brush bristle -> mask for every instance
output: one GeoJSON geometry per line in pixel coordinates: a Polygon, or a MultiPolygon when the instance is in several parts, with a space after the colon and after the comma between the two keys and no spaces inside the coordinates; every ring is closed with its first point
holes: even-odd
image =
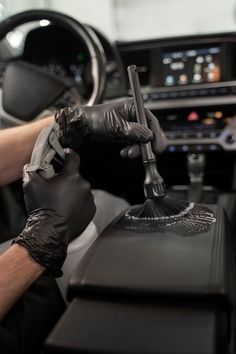
{"type": "Polygon", "coordinates": [[[193,208],[194,204],[187,201],[177,200],[172,199],[168,197],[161,198],[157,198],[147,199],[143,205],[140,205],[130,209],[127,217],[135,220],[159,220],[168,221],[175,220],[187,214],[193,208]]]}
{"type": "Polygon", "coordinates": [[[169,208],[170,198],[160,201],[157,201],[155,197],[155,208],[153,204],[154,200],[149,200],[142,205],[137,205],[128,209],[120,218],[117,223],[117,227],[123,229],[138,233],[155,232],[159,233],[173,232],[185,236],[192,236],[206,232],[216,220],[215,216],[211,210],[204,206],[177,200],[171,200],[171,207],[169,208]],[[173,215],[164,216],[163,210],[170,212],[171,211],[173,215]],[[161,202],[161,206],[165,208],[157,211],[156,207],[157,203],[160,208],[159,202],[161,202]],[[175,204],[176,209],[172,208],[175,204]],[[180,210],[181,206],[185,209],[180,210]]]}

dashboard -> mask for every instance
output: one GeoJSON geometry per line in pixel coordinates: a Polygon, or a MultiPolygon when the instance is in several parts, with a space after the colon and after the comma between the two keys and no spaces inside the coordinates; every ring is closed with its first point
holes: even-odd
{"type": "MultiPolygon", "coordinates": [[[[236,57],[236,33],[190,36],[141,41],[121,42],[113,43],[97,29],[89,27],[98,38],[105,54],[106,83],[102,101],[107,103],[111,100],[123,98],[131,95],[127,72],[127,67],[132,64],[137,65],[139,74],[143,98],[147,108],[151,110],[158,119],[165,134],[165,147],[164,154],[158,158],[160,169],[168,185],[189,184],[186,157],[188,153],[204,153],[207,161],[207,167],[205,177],[206,184],[215,186],[220,189],[231,190],[235,179],[236,123],[236,57]]],[[[89,94],[91,84],[90,73],[90,60],[86,49],[80,41],[71,34],[55,26],[48,26],[44,28],[37,28],[30,32],[26,38],[23,54],[23,60],[36,64],[67,80],[74,80],[79,90],[86,99],[89,94]]],[[[115,194],[123,196],[122,183],[126,185],[125,198],[133,204],[142,201],[143,168],[140,162],[124,161],[119,156],[120,147],[100,144],[99,149],[86,146],[84,154],[88,163],[81,166],[84,177],[90,181],[93,188],[99,188],[108,190],[115,194]],[[107,160],[113,172],[108,176],[106,172],[107,166],[107,160]],[[99,166],[95,172],[93,166],[99,166]]],[[[68,95],[55,104],[54,109],[73,104],[73,95],[68,95]]]]}
{"type": "MultiPolygon", "coordinates": [[[[127,43],[118,43],[119,50],[125,67],[131,64],[136,64],[139,70],[143,96],[147,108],[151,109],[158,118],[162,127],[166,134],[166,149],[170,152],[182,151],[187,152],[216,151],[220,150],[229,151],[235,151],[236,147],[235,111],[236,97],[236,69],[235,65],[236,45],[236,34],[220,34],[219,35],[197,36],[127,43]]],[[[129,90],[127,81],[127,90],[129,90]]]]}
{"type": "MultiPolygon", "coordinates": [[[[167,152],[236,151],[236,115],[235,111],[236,99],[236,68],[234,64],[236,60],[236,34],[232,33],[183,37],[141,41],[111,43],[98,29],[88,26],[101,43],[106,59],[106,82],[103,101],[129,96],[130,92],[126,68],[134,63],[138,68],[143,97],[146,106],[158,117],[161,126],[165,133],[165,148],[167,152]]],[[[22,59],[42,67],[66,80],[74,80],[77,89],[85,100],[91,90],[91,66],[89,54],[83,42],[78,40],[73,34],[59,27],[53,25],[49,26],[36,28],[30,31],[26,38],[22,59]]],[[[56,109],[74,103],[73,95],[67,95],[54,104],[56,109]]]]}

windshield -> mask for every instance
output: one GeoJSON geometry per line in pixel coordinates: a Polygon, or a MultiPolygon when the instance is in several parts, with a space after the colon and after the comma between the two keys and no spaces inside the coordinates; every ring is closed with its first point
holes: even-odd
{"type": "Polygon", "coordinates": [[[137,40],[183,35],[206,33],[228,32],[236,30],[236,0],[65,0],[22,0],[14,1],[10,0],[0,1],[0,15],[1,19],[18,12],[30,9],[42,8],[54,10],[68,14],[82,22],[87,23],[94,26],[104,33],[109,39],[122,41],[137,40]]]}

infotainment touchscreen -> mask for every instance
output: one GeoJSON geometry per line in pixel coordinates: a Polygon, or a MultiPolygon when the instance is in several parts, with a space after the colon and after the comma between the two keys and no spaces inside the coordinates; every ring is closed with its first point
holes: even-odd
{"type": "Polygon", "coordinates": [[[221,48],[218,46],[211,46],[213,47],[201,48],[189,49],[185,50],[169,51],[163,52],[162,57],[162,63],[163,85],[168,87],[169,86],[177,86],[190,84],[207,83],[217,82],[221,80],[221,71],[220,60],[221,48]]]}

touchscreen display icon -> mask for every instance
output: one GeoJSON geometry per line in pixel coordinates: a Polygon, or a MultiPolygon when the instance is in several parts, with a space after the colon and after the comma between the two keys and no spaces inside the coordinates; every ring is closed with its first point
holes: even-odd
{"type": "Polygon", "coordinates": [[[162,57],[163,73],[163,84],[166,86],[184,85],[191,84],[204,83],[217,82],[221,80],[220,55],[220,47],[208,47],[206,48],[199,48],[195,49],[181,50],[173,52],[164,52],[162,57]]]}

